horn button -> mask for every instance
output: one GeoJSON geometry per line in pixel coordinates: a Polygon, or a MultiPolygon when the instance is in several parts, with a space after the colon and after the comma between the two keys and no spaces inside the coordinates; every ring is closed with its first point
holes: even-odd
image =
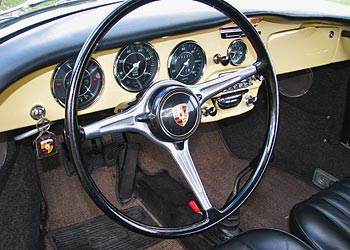
{"type": "Polygon", "coordinates": [[[151,112],[155,115],[151,122],[150,127],[153,133],[165,140],[170,141],[181,141],[189,138],[197,129],[200,123],[201,113],[199,103],[194,94],[185,88],[177,87],[167,87],[159,92],[154,99],[151,112]]]}

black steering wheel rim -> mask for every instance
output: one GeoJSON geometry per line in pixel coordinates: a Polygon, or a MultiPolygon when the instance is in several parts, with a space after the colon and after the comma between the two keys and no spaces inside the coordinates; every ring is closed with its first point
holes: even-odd
{"type": "Polygon", "coordinates": [[[109,14],[95,29],[90,35],[84,44],[79,54],[74,67],[72,75],[71,82],[67,95],[67,100],[65,114],[65,134],[67,144],[81,182],[84,188],[96,205],[107,215],[122,225],[132,230],[149,236],[165,238],[172,238],[184,236],[204,231],[227,217],[238,209],[245,201],[255,189],[260,181],[265,171],[272,152],[277,132],[278,118],[278,92],[276,76],[270,57],[258,33],[246,17],[239,11],[223,0],[196,0],[214,8],[223,13],[239,26],[246,35],[254,48],[257,55],[257,62],[255,66],[258,70],[265,77],[268,102],[268,123],[265,141],[258,163],[247,182],[235,197],[221,210],[211,209],[205,211],[204,219],[194,224],[186,226],[173,228],[156,227],[143,224],[132,219],[126,216],[113,206],[109,200],[103,195],[93,180],[83,163],[80,151],[81,131],[79,128],[77,116],[78,108],[78,97],[80,85],[83,77],[83,73],[96,46],[103,37],[111,28],[115,24],[131,12],[146,4],[157,1],[158,0],[132,0],[122,4],[109,14]]]}

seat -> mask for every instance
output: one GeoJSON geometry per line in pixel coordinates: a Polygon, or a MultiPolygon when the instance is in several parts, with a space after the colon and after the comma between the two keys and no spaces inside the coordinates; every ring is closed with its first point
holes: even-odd
{"type": "Polygon", "coordinates": [[[319,250],[328,249],[326,250],[338,249],[350,249],[350,177],[342,179],[341,181],[335,183],[328,188],[321,191],[307,200],[295,205],[290,214],[290,222],[291,232],[314,248],[319,250]]]}
{"type": "Polygon", "coordinates": [[[294,236],[288,233],[274,229],[255,229],[253,230],[247,231],[233,238],[221,245],[215,247],[211,250],[292,250],[313,250],[309,246],[294,236]]]}

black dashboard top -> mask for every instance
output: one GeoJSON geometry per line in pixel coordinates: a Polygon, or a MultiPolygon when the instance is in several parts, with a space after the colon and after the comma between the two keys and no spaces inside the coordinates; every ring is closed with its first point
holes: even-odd
{"type": "MultiPolygon", "coordinates": [[[[84,42],[90,33],[113,9],[117,7],[120,3],[116,3],[69,13],[46,21],[38,22],[37,26],[31,28],[11,37],[0,37],[0,93],[2,92],[14,82],[34,71],[63,61],[76,56],[84,42]]],[[[137,41],[146,41],[155,38],[174,35],[225,24],[228,20],[225,15],[205,6],[198,8],[194,5],[189,9],[175,3],[174,8],[168,6],[155,14],[152,10],[148,9],[137,11],[119,22],[106,36],[100,45],[98,49],[101,50],[121,47],[129,43],[137,41]]],[[[277,15],[292,18],[302,18],[302,13],[297,14],[291,11],[276,8],[269,11],[267,10],[255,8],[249,10],[247,7],[252,1],[239,1],[237,8],[241,7],[246,15],[277,15]]],[[[337,21],[350,22],[350,17],[340,16],[324,16],[322,12],[315,12],[312,14],[305,11],[303,18],[327,18],[337,21]]],[[[176,2],[178,1],[167,1],[167,4],[176,2]]],[[[253,1],[257,3],[263,1],[253,1]]]]}

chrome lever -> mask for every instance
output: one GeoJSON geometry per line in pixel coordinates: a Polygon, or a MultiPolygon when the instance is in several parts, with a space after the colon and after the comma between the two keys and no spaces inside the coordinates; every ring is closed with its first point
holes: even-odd
{"type": "Polygon", "coordinates": [[[40,127],[37,127],[33,129],[23,133],[15,136],[14,139],[14,141],[19,141],[25,139],[38,133],[42,131],[47,130],[50,126],[54,124],[53,122],[50,122],[45,124],[40,127]]]}

